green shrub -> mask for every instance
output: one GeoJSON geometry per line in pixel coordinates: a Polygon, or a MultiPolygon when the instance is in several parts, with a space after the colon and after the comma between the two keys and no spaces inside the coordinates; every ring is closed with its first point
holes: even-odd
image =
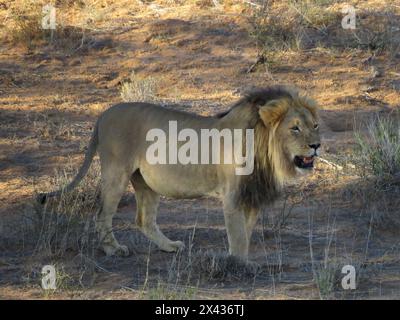
{"type": "Polygon", "coordinates": [[[364,136],[360,131],[356,132],[356,140],[358,147],[357,155],[361,161],[364,172],[373,174],[379,177],[385,177],[400,173],[400,125],[398,120],[394,117],[385,117],[377,116],[366,124],[366,133],[364,136]]]}

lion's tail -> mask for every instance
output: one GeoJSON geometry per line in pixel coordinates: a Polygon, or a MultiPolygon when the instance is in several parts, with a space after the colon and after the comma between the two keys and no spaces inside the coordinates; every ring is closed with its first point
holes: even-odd
{"type": "Polygon", "coordinates": [[[97,122],[94,129],[90,142],[88,146],[88,150],[86,152],[84,161],[77,174],[71,182],[65,187],[59,190],[47,193],[42,193],[38,195],[37,200],[39,202],[42,204],[50,197],[55,197],[60,195],[63,193],[69,192],[75,188],[85,176],[89,169],[93,159],[96,153],[98,144],[98,122],[97,122]]]}

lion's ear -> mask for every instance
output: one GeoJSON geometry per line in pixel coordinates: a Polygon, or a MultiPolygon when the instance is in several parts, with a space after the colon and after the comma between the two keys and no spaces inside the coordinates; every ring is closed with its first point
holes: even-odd
{"type": "Polygon", "coordinates": [[[278,99],[280,100],[274,100],[270,101],[265,105],[259,108],[259,113],[260,117],[264,124],[268,127],[273,125],[280,121],[286,113],[288,109],[288,105],[287,101],[283,99],[278,99]]]}

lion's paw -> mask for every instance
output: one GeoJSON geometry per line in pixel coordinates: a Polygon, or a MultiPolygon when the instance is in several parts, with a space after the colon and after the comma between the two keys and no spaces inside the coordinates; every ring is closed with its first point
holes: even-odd
{"type": "Polygon", "coordinates": [[[102,250],[103,248],[103,250],[107,256],[120,256],[125,257],[129,255],[129,250],[127,246],[123,245],[117,245],[113,246],[109,245],[103,245],[102,250]]]}
{"type": "Polygon", "coordinates": [[[175,252],[183,250],[185,248],[185,244],[181,241],[172,241],[170,242],[161,248],[161,250],[168,252],[175,252]]]}

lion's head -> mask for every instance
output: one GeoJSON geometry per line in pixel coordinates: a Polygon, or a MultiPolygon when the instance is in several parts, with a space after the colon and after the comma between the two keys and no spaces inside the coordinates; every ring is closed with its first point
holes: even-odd
{"type": "Polygon", "coordinates": [[[318,155],[320,144],[319,128],[316,103],[311,99],[301,95],[294,89],[282,86],[275,86],[250,92],[231,107],[228,111],[217,116],[230,122],[255,129],[255,149],[254,170],[251,175],[243,176],[241,181],[239,201],[241,205],[249,207],[260,207],[271,202],[277,198],[284,181],[294,177],[299,173],[310,171],[314,164],[314,157],[318,155]]]}
{"type": "Polygon", "coordinates": [[[320,146],[320,138],[316,104],[313,100],[299,95],[294,91],[288,91],[291,97],[283,97],[269,101],[264,105],[259,107],[259,115],[266,130],[263,130],[268,139],[268,154],[271,164],[274,168],[277,179],[281,182],[287,178],[293,177],[298,173],[303,173],[313,168],[314,162],[314,157],[318,155],[320,146]]]}

